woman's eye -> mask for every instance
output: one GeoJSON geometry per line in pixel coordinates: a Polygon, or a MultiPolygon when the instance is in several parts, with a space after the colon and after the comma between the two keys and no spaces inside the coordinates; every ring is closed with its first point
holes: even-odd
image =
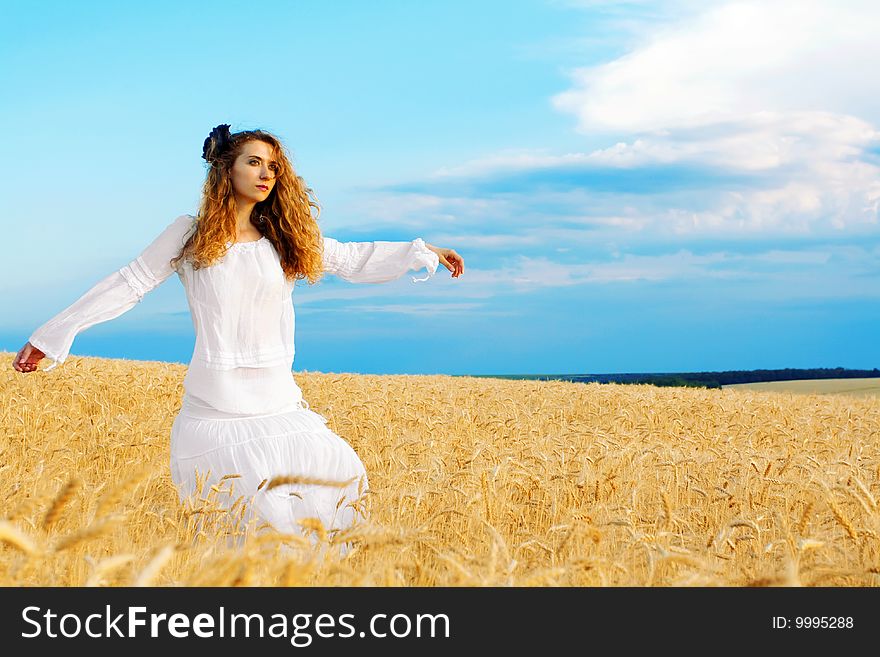
{"type": "MultiPolygon", "coordinates": [[[[276,165],[272,165],[271,164],[270,169],[274,171],[279,171],[280,167],[276,165]]],[[[259,161],[255,160],[253,160],[249,162],[251,163],[249,164],[259,164],[259,161]]]]}

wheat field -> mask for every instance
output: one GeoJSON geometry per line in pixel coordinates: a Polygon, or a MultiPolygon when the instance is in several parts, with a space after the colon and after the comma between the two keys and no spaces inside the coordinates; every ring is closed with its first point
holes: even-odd
{"type": "Polygon", "coordinates": [[[737,390],[742,390],[807,393],[812,394],[844,394],[858,396],[880,396],[880,378],[851,378],[849,379],[821,379],[766,382],[728,385],[722,387],[737,390]]]}
{"type": "Polygon", "coordinates": [[[240,538],[244,544],[230,547],[231,514],[217,507],[217,487],[182,505],[169,474],[169,433],[182,397],[186,365],[72,356],[56,370],[22,375],[11,368],[14,353],[4,352],[0,421],[0,586],[877,586],[880,579],[880,400],[876,397],[505,380],[442,376],[383,376],[298,372],[294,375],[312,409],[328,418],[330,428],[352,444],[367,468],[371,488],[362,500],[370,519],[339,535],[307,522],[301,537],[256,530],[240,538]]]}

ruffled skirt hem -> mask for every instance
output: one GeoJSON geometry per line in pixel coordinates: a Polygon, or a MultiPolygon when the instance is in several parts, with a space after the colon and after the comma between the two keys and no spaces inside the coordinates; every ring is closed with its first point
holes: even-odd
{"type": "Polygon", "coordinates": [[[170,457],[171,475],[182,503],[228,511],[234,527],[241,531],[253,522],[269,525],[279,532],[301,536],[310,534],[309,530],[332,532],[346,529],[365,517],[362,496],[368,489],[366,472],[362,462],[350,445],[328,428],[326,419],[299,402],[287,409],[265,415],[233,416],[216,412],[205,418],[206,411],[186,399],[172,426],[170,457]]]}

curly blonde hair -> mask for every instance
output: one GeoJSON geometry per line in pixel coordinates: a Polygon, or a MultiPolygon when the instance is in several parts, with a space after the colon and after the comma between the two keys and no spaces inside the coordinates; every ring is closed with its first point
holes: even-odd
{"type": "Polygon", "coordinates": [[[235,242],[237,238],[236,221],[236,206],[230,175],[233,164],[247,142],[256,140],[263,141],[273,149],[273,158],[278,162],[275,185],[267,198],[257,203],[252,212],[251,222],[274,246],[279,256],[282,268],[288,280],[307,279],[310,284],[316,283],[322,276],[322,237],[317,221],[321,210],[313,191],[295,171],[285,148],[278,138],[264,130],[248,130],[231,134],[228,145],[206,140],[206,159],[212,164],[204,182],[196,230],[184,245],[180,254],[170,262],[176,271],[180,260],[190,260],[194,269],[211,266],[227,253],[227,242],[235,242]],[[311,208],[316,208],[316,215],[312,215],[311,208]]]}

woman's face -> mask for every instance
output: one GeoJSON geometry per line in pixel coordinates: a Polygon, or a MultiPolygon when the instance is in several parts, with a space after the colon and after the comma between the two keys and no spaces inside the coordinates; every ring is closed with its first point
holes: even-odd
{"type": "Polygon", "coordinates": [[[231,182],[236,199],[245,202],[260,202],[266,200],[275,184],[276,175],[279,170],[279,165],[273,158],[272,146],[262,141],[249,141],[242,147],[242,151],[234,161],[231,171],[231,182]]]}

